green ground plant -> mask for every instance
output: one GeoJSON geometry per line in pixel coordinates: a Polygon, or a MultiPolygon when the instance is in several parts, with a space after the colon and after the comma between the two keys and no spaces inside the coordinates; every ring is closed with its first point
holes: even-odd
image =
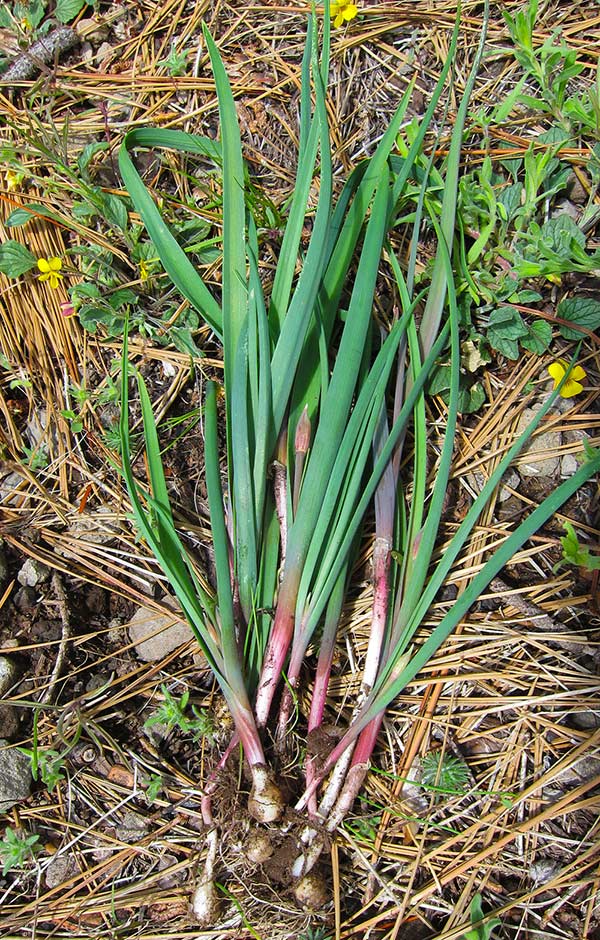
{"type": "Polygon", "coordinates": [[[5,875],[12,870],[21,868],[33,857],[39,849],[39,834],[28,835],[15,829],[7,828],[0,842],[0,861],[2,865],[2,874],[5,875]]]}
{"type": "Polygon", "coordinates": [[[145,722],[143,727],[150,728],[163,727],[167,734],[176,728],[184,734],[189,734],[196,740],[203,738],[213,739],[215,735],[215,729],[213,721],[209,713],[205,710],[200,711],[193,706],[189,706],[190,690],[184,691],[180,697],[176,698],[165,684],[161,684],[161,691],[163,700],[159,706],[145,722]]]}
{"type": "Polygon", "coordinates": [[[600,570],[600,556],[592,554],[587,546],[582,546],[572,524],[565,520],[564,525],[566,535],[560,538],[560,542],[562,547],[562,560],[555,566],[554,571],[567,564],[583,568],[588,571],[600,570]]]}
{"type": "Polygon", "coordinates": [[[501,920],[497,917],[490,918],[483,924],[484,916],[482,905],[482,896],[477,892],[472,899],[470,909],[471,929],[466,932],[463,936],[463,940],[491,940],[493,933],[496,928],[501,926],[501,920]]]}
{"type": "Polygon", "coordinates": [[[137,529],[161,565],[227,702],[236,730],[213,776],[205,784],[202,810],[207,832],[206,862],[193,899],[195,913],[203,923],[215,920],[218,901],[214,877],[219,833],[212,814],[219,770],[241,745],[251,782],[247,817],[272,832],[286,810],[277,774],[295,750],[293,729],[306,668],[314,676],[305,730],[309,738],[322,728],[339,622],[365,520],[374,517],[372,625],[359,693],[338,742],[325,755],[306,748],[303,766],[292,765],[296,826],[284,832],[297,854],[291,869],[291,886],[307,905],[317,880],[312,872],[331,833],[343,823],[365,779],[386,708],[428,662],[496,574],[565,501],[600,468],[600,455],[591,452],[571,479],[565,481],[496,548],[438,624],[424,631],[423,621],[503,475],[553,405],[572,369],[572,362],[531,423],[504,456],[437,561],[434,556],[452,462],[461,393],[461,290],[466,262],[455,235],[463,132],[483,41],[456,116],[447,158],[440,169],[424,156],[424,140],[450,72],[459,32],[457,18],[448,59],[423,119],[399,156],[393,152],[413,89],[409,89],[371,157],[357,166],[335,200],[325,95],[329,65],[329,6],[326,2],[319,56],[318,21],[310,17],[303,65],[298,172],[269,295],[259,273],[259,243],[231,87],[212,37],[203,31],[218,91],[220,142],[169,130],[137,128],[128,133],[118,158],[123,182],[171,281],[223,343],[223,385],[208,381],[204,406],[205,474],[216,577],[210,588],[200,576],[177,531],[161,457],[159,438],[147,386],[129,362],[127,330],[124,335],[120,423],[122,469],[137,529]],[[135,151],[165,149],[213,161],[222,174],[222,293],[214,294],[168,227],[134,164],[135,151]],[[448,369],[448,403],[445,432],[431,489],[427,483],[429,456],[424,390],[442,354],[448,369]],[[130,379],[135,376],[144,429],[148,486],[135,479],[129,425],[130,379]],[[375,329],[372,311],[382,264],[395,284],[394,312],[382,327],[375,329]],[[418,234],[425,219],[437,238],[437,253],[426,282],[416,278],[418,234]],[[411,500],[406,500],[407,471],[399,472],[407,427],[412,427],[411,500]],[[392,249],[394,232],[407,224],[412,248],[406,259],[392,249]],[[219,435],[220,420],[224,420],[225,462],[223,469],[219,435]],[[307,215],[311,222],[310,242],[301,243],[307,215]],[[314,211],[308,207],[315,180],[318,200],[314,211]]]}

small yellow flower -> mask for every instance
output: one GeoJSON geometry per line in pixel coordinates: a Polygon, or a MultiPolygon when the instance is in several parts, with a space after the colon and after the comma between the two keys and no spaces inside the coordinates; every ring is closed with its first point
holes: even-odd
{"type": "Polygon", "coordinates": [[[62,266],[62,260],[56,256],[48,259],[44,258],[38,259],[37,264],[40,274],[39,278],[40,282],[48,281],[49,285],[52,289],[56,289],[60,281],[64,275],[60,273],[62,266]]]}
{"type": "Polygon", "coordinates": [[[348,22],[357,16],[358,12],[358,7],[353,3],[348,0],[335,0],[331,4],[330,11],[331,17],[334,18],[334,27],[337,28],[341,27],[345,21],[348,22]]]}
{"type": "Polygon", "coordinates": [[[20,186],[24,178],[24,173],[9,169],[5,172],[6,190],[10,192],[17,190],[20,186]]]}
{"type": "MultiPolygon", "coordinates": [[[[572,369],[567,379],[559,393],[562,398],[569,398],[578,395],[583,391],[583,386],[580,382],[588,376],[585,370],[579,365],[575,365],[572,369]]],[[[551,364],[547,370],[554,382],[554,389],[556,389],[567,372],[570,363],[563,359],[559,359],[551,364]]]]}

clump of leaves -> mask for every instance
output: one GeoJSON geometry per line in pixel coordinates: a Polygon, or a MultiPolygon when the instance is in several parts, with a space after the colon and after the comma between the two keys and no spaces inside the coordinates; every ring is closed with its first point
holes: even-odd
{"type": "Polygon", "coordinates": [[[438,794],[463,794],[469,787],[469,768],[465,761],[460,758],[438,750],[430,752],[423,757],[421,763],[421,785],[425,788],[429,789],[438,794]]]}
{"type": "Polygon", "coordinates": [[[492,917],[486,923],[482,923],[484,916],[482,905],[482,895],[478,893],[473,896],[470,907],[470,917],[472,928],[464,934],[462,940],[490,940],[490,939],[495,928],[500,926],[502,921],[497,917],[492,917]]]}
{"type": "Polygon", "coordinates": [[[589,549],[581,545],[573,525],[569,522],[565,520],[564,525],[566,535],[560,538],[562,549],[562,558],[554,567],[554,573],[566,564],[572,565],[586,569],[588,571],[600,570],[600,555],[592,555],[589,549]]]}
{"type": "Polygon", "coordinates": [[[2,874],[5,875],[10,871],[16,868],[21,868],[30,857],[34,857],[36,853],[40,848],[37,844],[39,841],[39,835],[35,834],[28,836],[18,830],[7,828],[3,837],[0,841],[0,860],[2,864],[2,874]]]}
{"type": "Polygon", "coordinates": [[[160,726],[166,729],[167,734],[177,728],[185,734],[191,734],[194,739],[207,738],[212,739],[216,733],[214,723],[206,710],[200,710],[191,705],[192,716],[187,712],[190,694],[187,689],[178,699],[171,693],[166,685],[162,683],[161,688],[163,701],[151,716],[144,722],[144,727],[149,728],[160,726]]]}

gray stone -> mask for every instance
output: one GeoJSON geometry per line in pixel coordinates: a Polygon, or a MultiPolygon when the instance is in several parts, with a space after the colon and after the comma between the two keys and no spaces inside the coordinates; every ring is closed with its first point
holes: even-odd
{"type": "Polygon", "coordinates": [[[50,575],[50,569],[44,564],[33,558],[28,558],[23,565],[17,575],[17,579],[22,586],[29,587],[35,587],[47,580],[50,575]]]}
{"type": "MultiPolygon", "coordinates": [[[[189,624],[180,618],[180,614],[166,615],[155,612],[143,607],[138,609],[127,626],[130,639],[134,643],[137,655],[146,662],[158,661],[183,644],[193,638],[193,634],[189,624]]],[[[172,602],[162,601],[170,606],[172,602]]]]}
{"type": "MultiPolygon", "coordinates": [[[[523,476],[532,476],[553,477],[559,469],[561,458],[559,454],[548,453],[559,449],[561,444],[561,434],[556,430],[543,431],[538,430],[536,436],[528,442],[526,449],[522,451],[517,464],[519,473],[523,476]]],[[[523,410],[520,417],[516,433],[517,437],[529,427],[542,405],[537,405],[523,410]]]]}
{"type": "Polygon", "coordinates": [[[17,491],[20,486],[24,483],[24,477],[20,474],[16,472],[12,472],[2,477],[0,481],[0,503],[5,503],[12,505],[18,502],[21,497],[17,491]]]}
{"type": "Polygon", "coordinates": [[[514,493],[518,491],[520,480],[519,474],[513,468],[509,468],[502,478],[500,488],[498,494],[498,502],[503,503],[514,496],[514,493]]]}
{"type": "Polygon", "coordinates": [[[580,464],[575,455],[571,454],[567,454],[561,458],[561,477],[566,479],[571,477],[579,468],[580,464]]]}
{"type": "Polygon", "coordinates": [[[0,739],[0,812],[6,812],[19,802],[25,799],[29,796],[32,784],[31,765],[29,758],[16,749],[7,747],[7,739],[0,739]]]}
{"type": "Polygon", "coordinates": [[[6,656],[0,654],[0,697],[4,694],[16,680],[18,673],[17,665],[13,660],[6,656]]]}
{"type": "Polygon", "coordinates": [[[58,855],[53,857],[46,869],[45,876],[45,881],[48,888],[52,889],[67,881],[79,872],[76,859],[73,855],[58,855]]]}
{"type": "Polygon", "coordinates": [[[18,709],[8,703],[0,702],[0,728],[5,739],[12,742],[18,738],[20,731],[20,722],[18,709]]]}

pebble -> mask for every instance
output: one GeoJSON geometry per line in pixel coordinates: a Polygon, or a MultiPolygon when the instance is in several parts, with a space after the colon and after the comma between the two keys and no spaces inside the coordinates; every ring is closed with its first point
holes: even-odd
{"type": "MultiPolygon", "coordinates": [[[[529,440],[528,444],[518,457],[518,469],[521,475],[529,477],[537,476],[544,477],[554,477],[559,469],[561,460],[560,455],[547,455],[547,452],[556,451],[561,446],[561,434],[553,429],[545,432],[538,433],[534,438],[529,440]]],[[[517,437],[525,431],[533,421],[541,407],[541,404],[533,407],[524,409],[520,417],[516,433],[517,437]]]]}
{"type": "Polygon", "coordinates": [[[16,663],[8,657],[0,654],[0,697],[4,694],[16,680],[18,671],[16,663]]]}
{"type": "Polygon", "coordinates": [[[130,639],[135,645],[136,654],[145,662],[151,662],[160,660],[183,644],[194,638],[189,625],[185,621],[178,619],[180,614],[165,615],[141,607],[136,612],[127,626],[130,639]]]}
{"type": "Polygon", "coordinates": [[[15,748],[8,748],[6,739],[2,738],[0,742],[0,812],[7,812],[15,805],[29,796],[32,784],[31,765],[28,757],[15,748]]]}
{"type": "Polygon", "coordinates": [[[2,702],[0,705],[0,728],[5,739],[12,742],[18,738],[20,730],[20,722],[18,710],[13,706],[7,703],[2,702]]]}
{"type": "Polygon", "coordinates": [[[72,855],[56,855],[50,862],[45,873],[45,881],[48,888],[52,889],[67,881],[71,878],[78,872],[78,868],[76,858],[72,855]]]}
{"type": "Polygon", "coordinates": [[[575,455],[571,454],[567,454],[561,458],[561,477],[566,479],[571,477],[579,469],[580,464],[575,455]]]}
{"type": "Polygon", "coordinates": [[[49,578],[51,572],[49,567],[33,558],[28,558],[19,571],[17,575],[17,579],[20,584],[25,587],[35,587],[44,582],[49,578]]]}
{"type": "Polygon", "coordinates": [[[0,544],[0,588],[4,585],[8,579],[8,566],[5,553],[1,543],[0,544]]]}

